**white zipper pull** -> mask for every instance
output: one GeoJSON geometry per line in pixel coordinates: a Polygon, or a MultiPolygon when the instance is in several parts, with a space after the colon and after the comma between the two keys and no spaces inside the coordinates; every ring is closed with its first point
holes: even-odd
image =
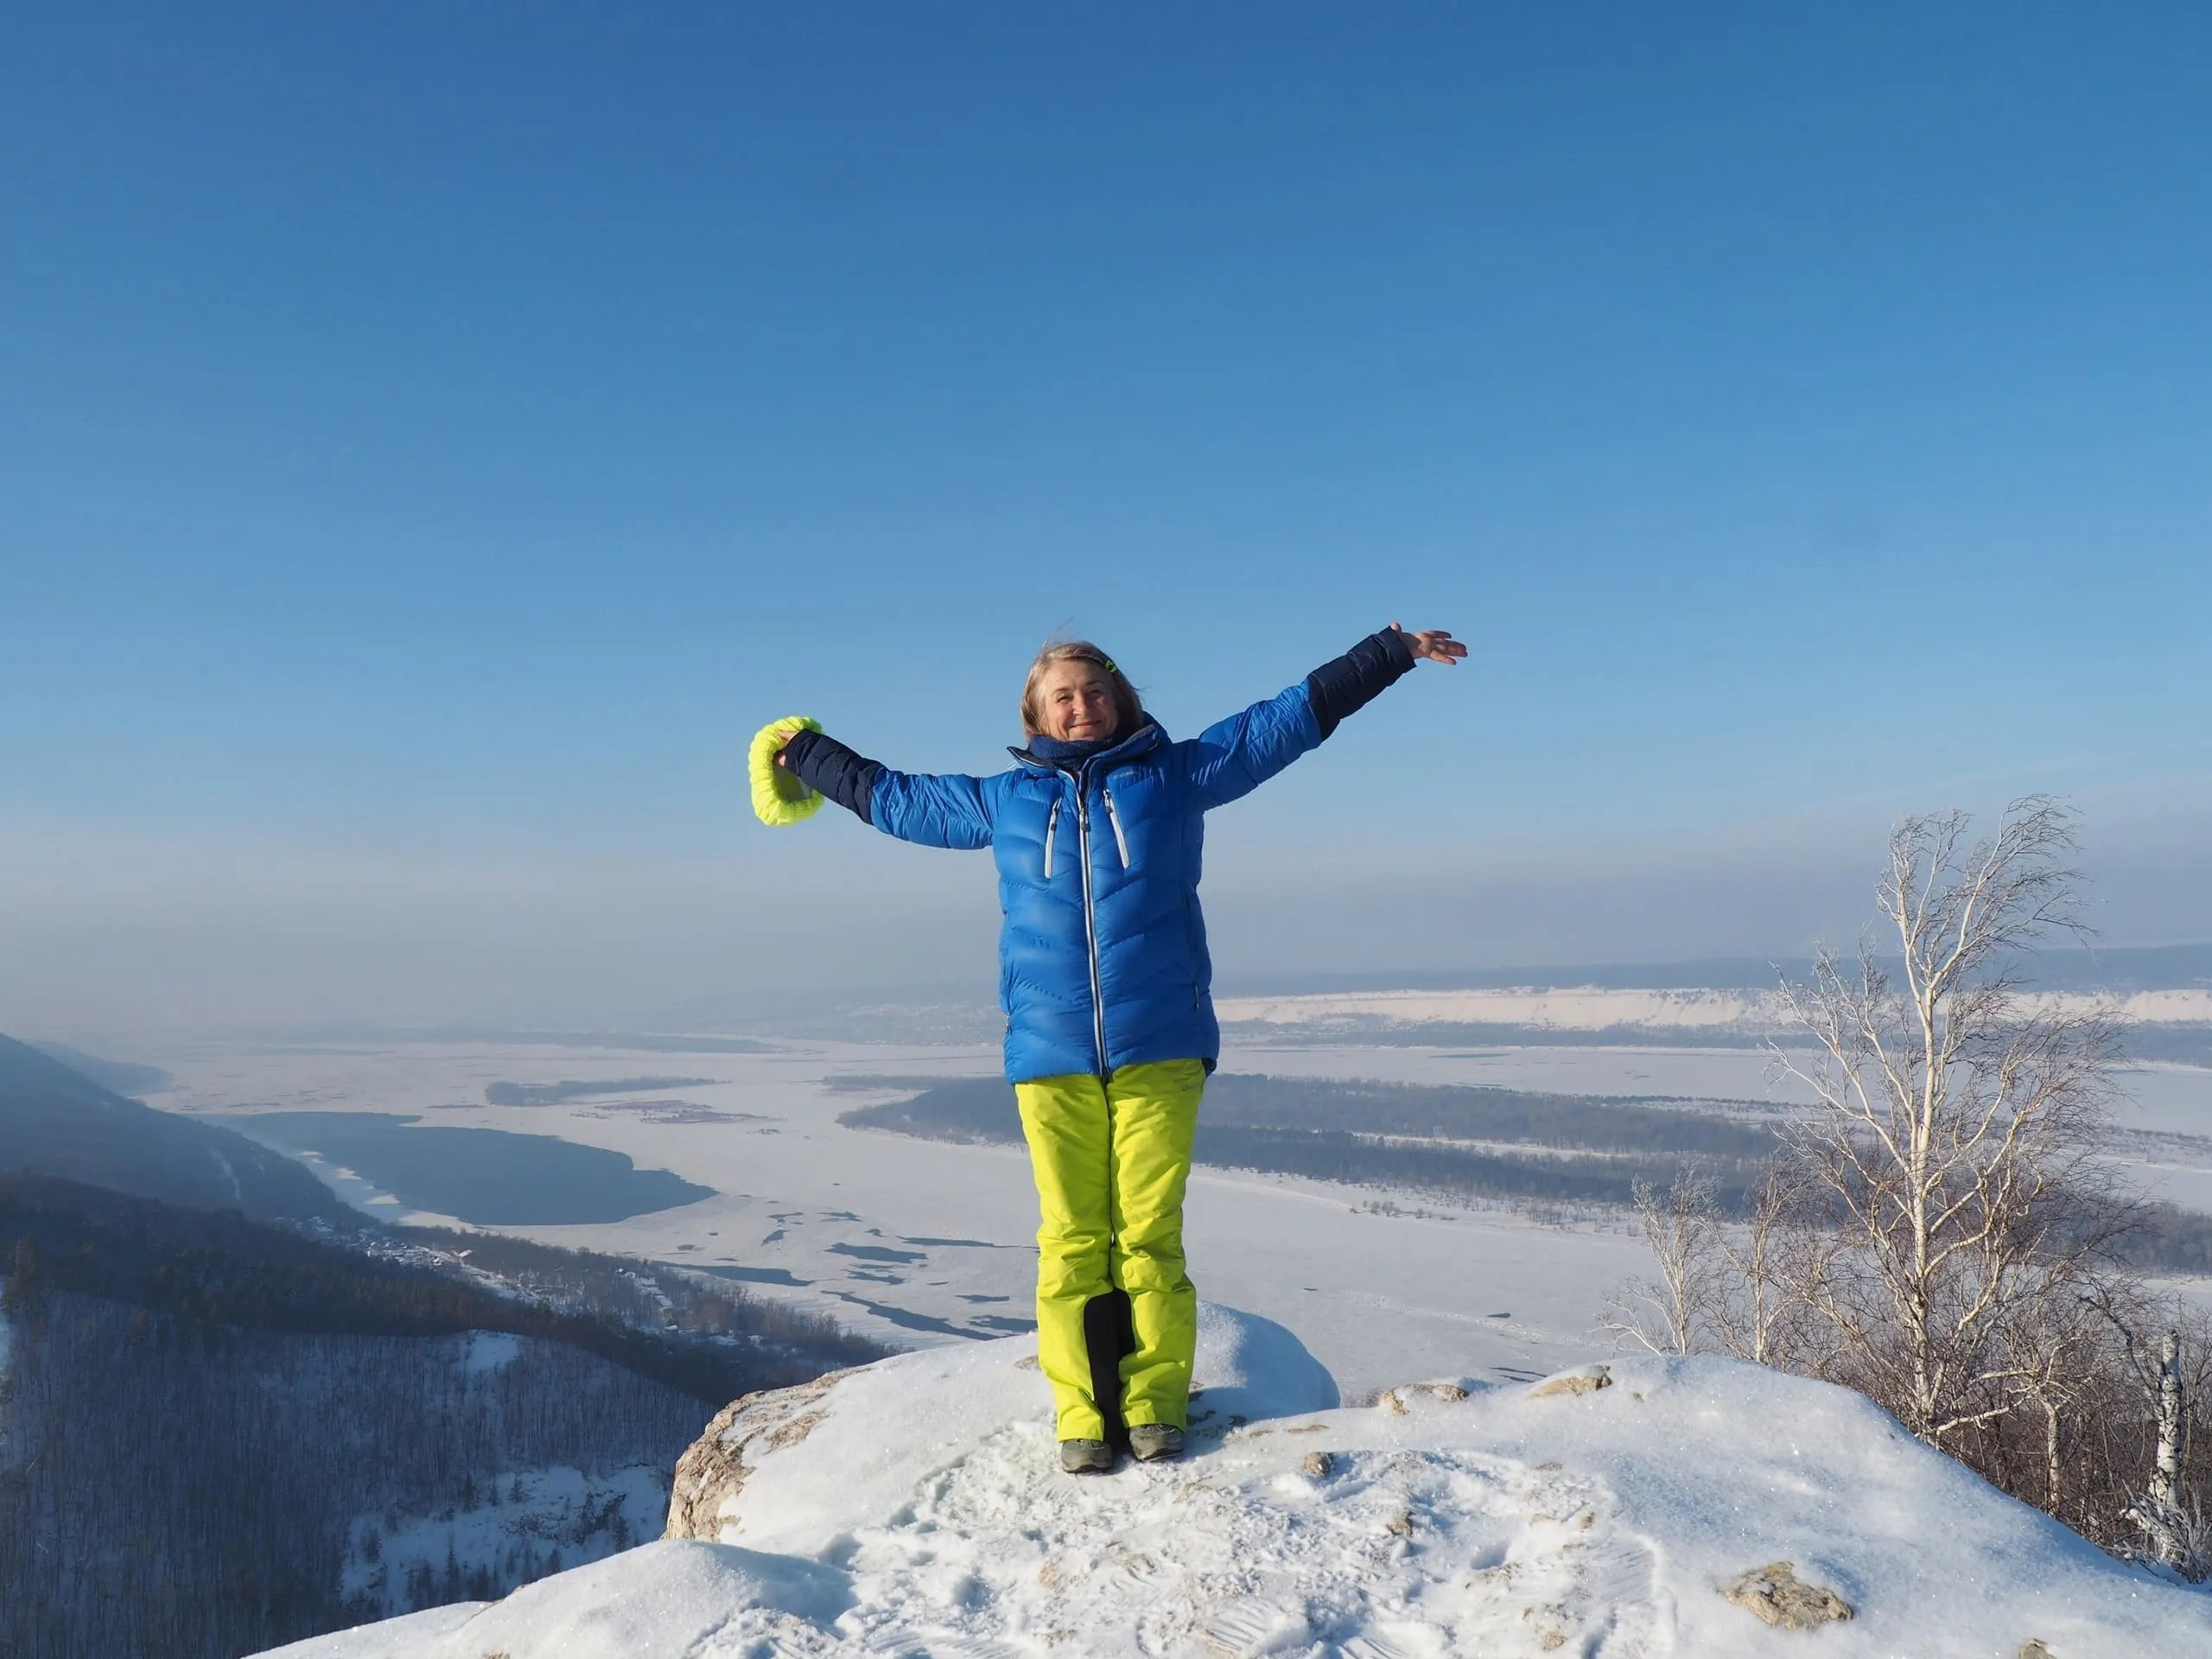
{"type": "Polygon", "coordinates": [[[1120,856],[1121,867],[1126,870],[1129,866],[1128,854],[1125,838],[1116,811],[1109,787],[1102,783],[1102,793],[1120,856]]]}
{"type": "Polygon", "coordinates": [[[1044,842],[1043,878],[1048,884],[1052,878],[1054,838],[1061,803],[1056,798],[1049,813],[1047,830],[1044,842]]]}

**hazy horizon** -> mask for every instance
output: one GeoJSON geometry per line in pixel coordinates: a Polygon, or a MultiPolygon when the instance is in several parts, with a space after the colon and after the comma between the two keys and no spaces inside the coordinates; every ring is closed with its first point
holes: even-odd
{"type": "MultiPolygon", "coordinates": [[[[906,882],[898,864],[924,855],[885,843],[893,868],[860,860],[885,911],[866,928],[822,936],[793,918],[821,898],[806,886],[770,896],[747,891],[740,868],[655,868],[652,893],[580,885],[560,901],[512,869],[447,867],[448,885],[424,890],[419,866],[393,865],[385,874],[405,891],[306,878],[257,893],[213,880],[168,881],[161,907],[145,890],[47,901],[42,929],[18,894],[10,952],[0,963],[0,1030],[20,1036],[164,1034],[288,1027],[710,1029],[787,1000],[811,1008],[881,1000],[988,1003],[995,984],[996,910],[987,882],[906,882]]],[[[1459,886],[1429,874],[1338,878],[1332,888],[1274,869],[1208,889],[1218,989],[1231,995],[1360,987],[1484,984],[1497,971],[1683,966],[1802,960],[1820,943],[1850,949],[1870,917],[1873,868],[1750,868],[1724,850],[1702,865],[1607,867],[1601,882],[1575,868],[1459,886]],[[1468,918],[1409,946],[1370,924],[1419,902],[1433,917],[1468,918]],[[1794,935],[1764,932],[1780,913],[1800,923],[1794,935]]],[[[2129,872],[2088,887],[2095,949],[2107,952],[2212,942],[2212,918],[2193,929],[2170,903],[2171,862],[2149,856],[2129,872]]],[[[818,879],[847,886],[850,862],[825,860],[818,879]]]]}

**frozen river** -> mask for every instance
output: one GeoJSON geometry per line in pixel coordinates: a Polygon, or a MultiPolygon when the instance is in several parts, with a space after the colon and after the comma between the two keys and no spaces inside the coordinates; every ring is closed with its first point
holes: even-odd
{"type": "MultiPolygon", "coordinates": [[[[838,1114],[893,1096],[850,1079],[990,1076],[998,1067],[995,1048],[812,1043],[738,1056],[503,1043],[194,1047],[154,1056],[178,1081],[156,1104],[194,1113],[321,1112],[418,1114],[425,1127],[505,1130],[607,1149],[712,1190],[712,1197],[615,1222],[501,1228],[552,1243],[634,1254],[716,1272],[909,1345],[1002,1334],[1029,1320],[1035,1217],[1026,1160],[1017,1148],[949,1145],[840,1126],[838,1114]],[[543,1105],[487,1105],[490,1084],[668,1078],[681,1084],[543,1105]]],[[[1191,1185],[1187,1235],[1192,1274],[1204,1294],[1292,1325],[1353,1393],[1427,1376],[1548,1372],[1606,1350],[1595,1325],[1611,1289],[1649,1266],[1639,1243],[1618,1230],[1542,1225],[1510,1212],[1478,1211],[1290,1178],[1201,1169],[1191,1185]]],[[[1224,1069],[1285,1076],[1494,1084],[1551,1092],[1764,1101],[1792,1097],[1766,1084],[1766,1058],[1754,1052],[1557,1047],[1451,1049],[1266,1044],[1230,1047],[1224,1069]]],[[[2126,1129],[2156,1133],[2145,1174],[2176,1201],[2212,1209],[2212,1071],[2170,1066],[2133,1072],[2126,1129]]],[[[342,1166],[326,1160],[322,1171],[352,1202],[384,1218],[437,1222],[342,1166]]],[[[474,1156],[498,1157],[498,1137],[451,1137],[486,1147],[474,1156]]]]}

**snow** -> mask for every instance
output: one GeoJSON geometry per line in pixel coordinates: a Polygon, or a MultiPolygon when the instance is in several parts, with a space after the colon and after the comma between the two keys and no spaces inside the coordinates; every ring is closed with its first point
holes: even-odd
{"type": "Polygon", "coordinates": [[[1397,1389],[1368,1408],[1330,1408],[1335,1389],[1287,1331],[1224,1309],[1206,1310],[1190,1455],[1080,1480],[1058,1471],[1046,1396],[1025,1338],[931,1350],[844,1375],[806,1408],[807,1429],[748,1442],[747,1480],[721,1513],[721,1541],[664,1541],[544,1580],[493,1605],[367,1628],[280,1649],[293,1659],[626,1659],[629,1656],[1174,1655],[1583,1656],[1585,1659],[1751,1659],[1801,1643],[1831,1658],[2014,1655],[2031,1638],[2066,1659],[2212,1651],[2212,1599],[2113,1560],[1910,1439],[1860,1395],[1727,1360],[1636,1360],[1580,1372],[1579,1394],[1460,1379],[1397,1389]],[[1806,1637],[1776,1634],[1719,1593],[1725,1584],[1777,1560],[1842,1597],[1855,1616],[1806,1637]]]}
{"type": "Polygon", "coordinates": [[[479,1331],[467,1333],[465,1367],[470,1375],[484,1374],[503,1370],[520,1357],[523,1348],[522,1338],[510,1333],[479,1331]]]}
{"type": "Polygon", "coordinates": [[[2124,1021],[2151,1024],[2200,1024],[2212,1022],[2212,989],[2170,988],[2140,992],[2112,1000],[2082,994],[2066,994],[2034,999],[2040,1004],[2070,1012],[2084,1012],[2099,1007],[2111,1007],[2124,1021]]]}
{"type": "MultiPolygon", "coordinates": [[[[743,1512],[726,1519],[720,1541],[810,1556],[830,1553],[850,1530],[854,1516],[890,1516],[1010,1422],[1049,1423],[1048,1392],[1034,1366],[1035,1339],[1025,1338],[906,1354],[854,1371],[834,1391],[835,1407],[804,1440],[805,1456],[768,1455],[746,1481],[743,1512]],[[820,1478],[825,1467],[836,1471],[827,1488],[820,1478]]],[[[1226,1423],[1334,1407],[1339,1399],[1334,1380],[1287,1330],[1269,1321],[1202,1303],[1192,1419],[1226,1423]]]]}
{"type": "MultiPolygon", "coordinates": [[[[1216,999],[1217,1011],[1224,1025],[1326,1026],[1357,1021],[1400,1025],[1443,1023],[1513,1026],[1548,1031],[1594,1031],[1639,1027],[1754,1034],[1780,1031],[1790,1022],[1779,992],[1683,988],[1680,989],[1587,987],[1516,988],[1434,991],[1393,990],[1216,999]]],[[[2074,993],[2024,995],[2024,1003],[2072,1012],[2109,1009],[2124,1021],[2159,1024],[2212,1022],[2212,989],[2176,988],[2141,992],[2118,998],[2074,993]]]]}
{"type": "Polygon", "coordinates": [[[512,1584],[565,1564],[575,1566],[613,1554],[662,1531],[669,1499],[668,1471],[637,1465],[591,1477],[574,1467],[559,1466],[502,1474],[477,1506],[413,1516],[376,1510],[357,1517],[350,1533],[340,1580],[346,1598],[371,1598],[389,1612],[401,1612],[435,1598],[451,1570],[463,1585],[478,1571],[488,1574],[486,1585],[512,1584]]]}
{"type": "Polygon", "coordinates": [[[489,1604],[462,1601],[267,1650],[267,1656],[314,1656],[314,1659],[412,1659],[431,1644],[476,1618],[489,1604]]]}
{"type": "Polygon", "coordinates": [[[1361,1020],[1395,1024],[1457,1023],[1525,1027],[1536,1029],[1596,1031],[1617,1027],[1770,1031],[1780,1027],[1783,1012],[1777,994],[1706,989],[1626,989],[1585,987],[1432,991],[1405,990],[1216,999],[1216,1010],[1224,1024],[1321,1025],[1361,1020]]]}
{"type": "Polygon", "coordinates": [[[571,1659],[766,1659],[769,1656],[827,1655],[845,1651],[826,1628],[850,1605],[849,1576],[832,1566],[719,1545],[663,1541],[549,1579],[494,1604],[468,1603],[270,1650],[272,1659],[480,1659],[553,1656],[571,1659]]]}

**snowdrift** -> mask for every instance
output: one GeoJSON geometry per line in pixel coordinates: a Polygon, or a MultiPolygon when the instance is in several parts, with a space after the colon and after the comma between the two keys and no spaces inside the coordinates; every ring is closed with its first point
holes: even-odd
{"type": "Polygon", "coordinates": [[[1340,1409],[1330,1376],[1281,1326],[1214,1306],[1205,1310],[1190,1456],[1079,1481],[1058,1471],[1047,1400],[1026,1338],[908,1354],[726,1410],[683,1460],[667,1540],[538,1582],[498,1603],[438,1609],[278,1649],[293,1659],[737,1659],[737,1656],[1122,1654],[1548,1656],[1956,1656],[2124,1659],[2149,1653],[2212,1653],[2212,1599],[2124,1566],[1913,1440],[1859,1395],[1732,1362],[1700,1358],[1598,1365],[1526,1387],[1446,1379],[1394,1389],[1371,1406],[1340,1409]]]}

